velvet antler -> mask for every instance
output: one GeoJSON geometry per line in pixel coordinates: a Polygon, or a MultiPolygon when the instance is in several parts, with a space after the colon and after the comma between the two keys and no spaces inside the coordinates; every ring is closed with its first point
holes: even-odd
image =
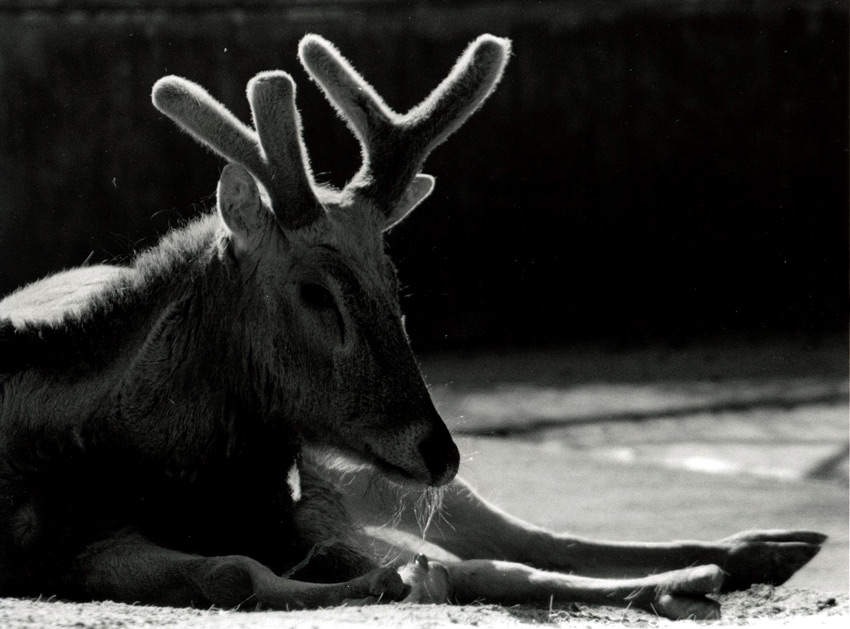
{"type": "Polygon", "coordinates": [[[283,72],[275,71],[258,74],[248,84],[247,95],[252,111],[256,131],[245,125],[197,84],[176,76],[163,77],[154,85],[152,97],[154,105],[200,142],[229,160],[247,168],[265,188],[272,201],[272,208],[279,223],[286,229],[295,229],[313,223],[323,212],[312,189],[312,177],[306,151],[301,138],[301,122],[295,103],[295,86],[290,76],[283,72]]]}
{"type": "Polygon", "coordinates": [[[460,126],[488,97],[500,79],[510,52],[510,40],[483,34],[469,45],[448,76],[426,99],[402,116],[389,108],[371,86],[360,76],[332,44],[319,36],[310,34],[301,40],[299,52],[299,59],[361,142],[363,165],[345,189],[370,200],[389,217],[403,198],[411,185],[427,186],[426,197],[431,187],[417,173],[430,152],[460,126]]]}

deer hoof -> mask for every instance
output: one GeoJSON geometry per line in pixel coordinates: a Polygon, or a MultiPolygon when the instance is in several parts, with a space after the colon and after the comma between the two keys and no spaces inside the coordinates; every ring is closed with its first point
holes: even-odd
{"type": "Polygon", "coordinates": [[[745,590],[755,583],[764,583],[772,585],[781,585],[819,553],[822,544],[826,539],[825,535],[809,531],[778,531],[748,531],[720,541],[728,548],[723,568],[727,575],[722,586],[723,591],[745,590]]]}
{"type": "Polygon", "coordinates": [[[650,604],[650,610],[659,616],[677,620],[719,620],[721,616],[720,604],[716,601],[704,596],[700,597],[694,597],[665,594],[660,596],[650,604]]]}
{"type": "Polygon", "coordinates": [[[720,604],[706,595],[719,592],[724,576],[723,572],[717,565],[704,565],[691,568],[674,571],[650,577],[647,585],[632,596],[631,601],[637,606],[657,615],[676,620],[690,619],[697,620],[715,620],[720,618],[720,604]]]}
{"type": "Polygon", "coordinates": [[[406,564],[397,570],[403,581],[411,590],[405,598],[403,602],[420,603],[434,603],[441,604],[449,601],[451,594],[451,584],[448,570],[441,562],[429,561],[425,555],[417,555],[411,563],[406,564]]]}
{"type": "Polygon", "coordinates": [[[395,569],[389,568],[380,568],[366,575],[368,581],[368,589],[370,597],[376,597],[376,602],[384,602],[399,601],[403,599],[408,592],[408,588],[403,581],[395,569]]]}

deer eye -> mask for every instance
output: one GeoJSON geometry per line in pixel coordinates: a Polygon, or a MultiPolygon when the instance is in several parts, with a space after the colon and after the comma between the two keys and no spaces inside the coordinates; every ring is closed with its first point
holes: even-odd
{"type": "Polygon", "coordinates": [[[301,285],[301,297],[308,306],[318,309],[324,309],[335,308],[335,302],[333,296],[327,289],[320,285],[312,283],[301,285]]]}
{"type": "Polygon", "coordinates": [[[346,338],[344,320],[333,296],[328,289],[318,284],[312,283],[304,283],[300,289],[301,297],[307,306],[328,326],[335,326],[338,332],[340,341],[344,343],[346,338]]]}

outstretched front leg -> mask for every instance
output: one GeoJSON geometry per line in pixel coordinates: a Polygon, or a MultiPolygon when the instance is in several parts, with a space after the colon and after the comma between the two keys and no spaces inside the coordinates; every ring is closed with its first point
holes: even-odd
{"type": "Polygon", "coordinates": [[[601,579],[548,572],[511,562],[488,560],[472,560],[445,564],[428,561],[422,554],[398,570],[412,591],[404,601],[411,602],[448,602],[470,603],[480,601],[502,604],[541,603],[579,603],[638,608],[667,618],[708,620],[720,618],[720,604],[708,596],[719,591],[724,573],[716,566],[708,565],[674,571],[636,579],[601,579]]]}
{"type": "Polygon", "coordinates": [[[533,565],[552,570],[570,570],[578,574],[600,577],[624,577],[639,576],[704,564],[714,564],[722,568],[725,576],[721,591],[745,590],[757,582],[780,586],[817,554],[826,536],[818,532],[797,530],[745,531],[714,542],[682,541],[657,543],[593,541],[573,536],[540,532],[531,552],[534,556],[533,565]]]}
{"type": "Polygon", "coordinates": [[[234,608],[243,605],[268,607],[278,609],[312,608],[337,605],[347,601],[372,597],[377,600],[400,600],[409,591],[395,570],[390,568],[378,569],[351,580],[339,583],[311,583],[278,577],[269,568],[245,556],[202,557],[162,548],[136,533],[126,531],[91,545],[79,556],[63,580],[70,595],[83,599],[108,599],[131,603],[138,602],[157,605],[234,608]]]}

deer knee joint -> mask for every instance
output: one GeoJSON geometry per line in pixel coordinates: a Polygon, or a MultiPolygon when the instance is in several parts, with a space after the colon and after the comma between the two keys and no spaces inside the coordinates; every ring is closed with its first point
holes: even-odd
{"type": "Polygon", "coordinates": [[[204,572],[200,588],[205,598],[214,605],[224,608],[233,608],[250,601],[255,596],[255,587],[254,582],[255,570],[248,558],[234,557],[222,557],[206,560],[210,563],[204,572]]]}

